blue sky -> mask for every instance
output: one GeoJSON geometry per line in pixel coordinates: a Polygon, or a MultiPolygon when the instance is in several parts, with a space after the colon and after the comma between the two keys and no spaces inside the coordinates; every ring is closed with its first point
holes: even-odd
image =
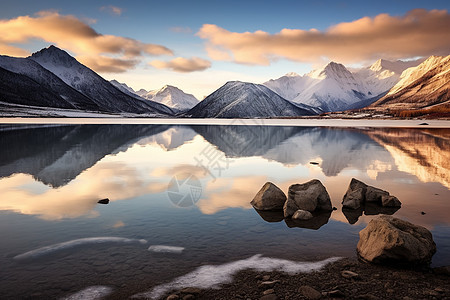
{"type": "MultiPolygon", "coordinates": [[[[97,70],[101,75],[108,79],[114,78],[131,86],[135,89],[144,88],[148,90],[160,88],[165,84],[175,85],[201,99],[208,94],[229,80],[245,80],[259,83],[292,71],[303,74],[332,58],[342,58],[344,65],[365,64],[375,60],[376,55],[370,57],[366,52],[352,60],[340,54],[325,51],[321,62],[300,53],[298,58],[279,49],[274,44],[280,39],[275,35],[284,29],[309,30],[314,28],[321,32],[325,32],[331,27],[347,22],[353,22],[365,17],[375,18],[381,14],[386,14],[393,18],[403,17],[412,10],[421,8],[429,12],[433,10],[449,10],[450,1],[275,1],[111,1],[32,1],[18,0],[2,3],[0,13],[0,22],[7,22],[22,16],[36,17],[36,13],[44,11],[56,13],[58,18],[64,18],[69,15],[84,23],[100,34],[128,38],[144,43],[160,45],[170,49],[171,54],[154,55],[150,53],[144,53],[133,58],[134,65],[121,70],[109,71],[106,66],[97,70]],[[267,34],[268,38],[259,39],[257,35],[249,37],[241,35],[235,37],[241,44],[235,45],[233,33],[255,32],[259,30],[267,34]],[[231,58],[221,59],[207,51],[205,43],[209,43],[216,49],[228,53],[231,58]],[[197,34],[205,23],[217,26],[202,38],[197,34]],[[250,57],[252,53],[239,52],[250,43],[256,50],[254,59],[250,57]],[[181,72],[175,69],[181,64],[188,67],[181,72]],[[185,58],[171,64],[167,63],[176,57],[185,58]],[[268,51],[260,54],[258,49],[266,47],[266,42],[268,51]],[[221,35],[217,34],[222,29],[227,31],[221,35]],[[215,36],[224,40],[212,41],[215,36]],[[150,65],[155,59],[161,62],[150,65]]],[[[22,49],[29,54],[53,43],[63,48],[58,42],[42,35],[11,42],[3,41],[7,45],[22,49]]],[[[385,51],[381,48],[377,53],[395,58],[408,58],[415,55],[415,51],[385,51]]],[[[66,47],[67,51],[78,58],[85,57],[84,62],[98,59],[94,56],[88,59],[89,52],[81,53],[79,48],[66,47]]],[[[441,53],[446,45],[440,43],[426,50],[417,49],[417,56],[432,54],[433,50],[441,53]]],[[[105,53],[100,51],[94,55],[104,55],[118,59],[121,53],[105,53]]],[[[14,55],[5,50],[1,54],[14,55]]],[[[282,40],[288,43],[285,35],[282,40]]]]}

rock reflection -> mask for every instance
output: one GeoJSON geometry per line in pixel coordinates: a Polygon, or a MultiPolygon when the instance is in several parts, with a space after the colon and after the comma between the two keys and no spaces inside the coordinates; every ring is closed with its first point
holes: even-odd
{"type": "Polygon", "coordinates": [[[331,216],[331,211],[326,212],[320,211],[322,212],[312,213],[314,218],[307,220],[294,220],[290,218],[284,218],[283,211],[262,211],[254,209],[260,216],[264,221],[271,223],[280,222],[284,220],[286,225],[290,228],[303,228],[308,229],[317,230],[323,226],[323,225],[327,224],[331,216]]]}
{"type": "Polygon", "coordinates": [[[363,214],[366,215],[380,215],[378,214],[392,215],[400,209],[400,207],[384,207],[375,203],[369,203],[365,203],[365,204],[357,209],[342,208],[342,211],[347,220],[348,220],[349,224],[355,224],[363,214]]]}

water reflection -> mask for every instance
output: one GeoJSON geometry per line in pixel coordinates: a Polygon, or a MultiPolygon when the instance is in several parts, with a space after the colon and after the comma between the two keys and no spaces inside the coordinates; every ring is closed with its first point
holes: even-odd
{"type": "MultiPolygon", "coordinates": [[[[364,180],[391,191],[399,190],[400,200],[407,200],[411,209],[420,199],[410,193],[426,188],[413,184],[418,181],[425,183],[436,182],[446,188],[437,188],[435,194],[448,192],[450,171],[450,129],[361,129],[265,126],[199,126],[139,125],[68,125],[64,126],[25,128],[0,128],[0,139],[3,146],[0,151],[0,190],[2,197],[0,209],[39,215],[47,219],[72,218],[87,214],[94,215],[98,199],[109,198],[114,201],[127,199],[164,192],[171,177],[180,172],[192,174],[202,180],[203,194],[197,205],[204,214],[214,214],[221,210],[233,207],[250,209],[249,201],[262,183],[271,179],[283,188],[315,177],[325,182],[334,206],[340,207],[344,187],[349,176],[359,176],[364,180]],[[211,172],[196,163],[194,157],[209,145],[216,152],[231,158],[232,164],[221,176],[210,177],[211,172]],[[310,165],[309,161],[316,161],[319,165],[310,165]],[[35,180],[48,186],[40,186],[35,180]]],[[[447,223],[438,205],[449,205],[435,197],[439,202],[428,209],[434,212],[434,221],[421,219],[421,223],[429,227],[442,215],[441,223],[447,223]]],[[[332,218],[353,223],[363,220],[363,212],[344,212],[340,215],[333,214],[332,218]]],[[[365,215],[396,212],[365,208],[365,215]]],[[[406,208],[405,214],[411,219],[419,218],[406,208]]]]}

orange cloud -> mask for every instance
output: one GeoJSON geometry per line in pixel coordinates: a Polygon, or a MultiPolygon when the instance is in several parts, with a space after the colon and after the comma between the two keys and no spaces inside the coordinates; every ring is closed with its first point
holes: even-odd
{"type": "Polygon", "coordinates": [[[196,57],[188,58],[178,57],[174,59],[166,62],[157,60],[150,62],[150,65],[156,68],[161,69],[169,69],[178,72],[186,73],[187,72],[202,71],[206,69],[211,67],[211,62],[208,61],[201,58],[196,57]]]}
{"type": "Polygon", "coordinates": [[[338,24],[323,31],[316,30],[284,29],[274,35],[263,31],[238,33],[229,31],[213,24],[204,24],[197,34],[200,38],[207,40],[206,50],[212,59],[233,61],[237,63],[260,65],[269,65],[272,61],[282,58],[294,61],[305,62],[319,62],[325,58],[346,63],[352,63],[381,58],[394,59],[418,56],[441,55],[448,55],[450,47],[450,14],[445,10],[433,10],[415,9],[402,16],[391,16],[387,14],[381,14],[372,18],[367,17],[351,22],[338,24]]]}
{"type": "Polygon", "coordinates": [[[72,52],[83,59],[88,66],[97,71],[121,72],[133,67],[139,62],[139,58],[145,55],[173,55],[172,51],[164,46],[145,43],[129,38],[111,35],[105,35],[98,33],[91,27],[87,24],[74,16],[68,15],[61,15],[57,12],[50,11],[38,12],[34,17],[26,16],[21,16],[14,19],[6,20],[0,20],[0,46],[1,54],[12,55],[26,55],[25,51],[17,47],[17,44],[23,44],[35,39],[39,39],[56,45],[64,49],[72,52]]]}

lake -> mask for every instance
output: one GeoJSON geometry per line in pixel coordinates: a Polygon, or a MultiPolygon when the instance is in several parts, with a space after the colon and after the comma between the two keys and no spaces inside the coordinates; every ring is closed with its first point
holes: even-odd
{"type": "Polygon", "coordinates": [[[3,299],[48,298],[62,298],[91,286],[105,286],[114,289],[112,297],[128,297],[188,273],[202,265],[219,265],[249,258],[255,255],[298,261],[316,261],[334,257],[355,257],[358,234],[372,218],[381,213],[390,214],[428,228],[437,244],[437,252],[433,258],[433,266],[450,265],[450,128],[417,128],[282,126],[269,126],[261,120],[253,124],[232,122],[228,125],[108,124],[0,124],[0,240],[0,289],[3,299]],[[318,178],[325,186],[337,211],[314,218],[311,222],[295,223],[276,213],[259,214],[249,203],[265,182],[273,182],[286,193],[291,184],[304,182],[318,178]],[[387,210],[377,206],[366,207],[364,211],[343,211],[341,202],[352,177],[386,190],[400,199],[402,206],[399,210],[387,210]]]}

